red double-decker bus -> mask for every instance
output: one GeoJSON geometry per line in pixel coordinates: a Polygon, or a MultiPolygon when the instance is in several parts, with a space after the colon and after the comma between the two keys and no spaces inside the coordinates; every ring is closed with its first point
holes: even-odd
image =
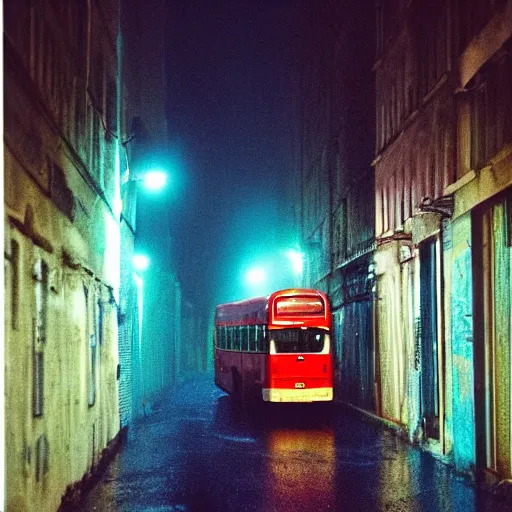
{"type": "Polygon", "coordinates": [[[333,397],[333,371],[331,337],[332,318],[328,299],[322,292],[310,289],[288,289],[274,292],[270,296],[217,305],[215,317],[214,350],[215,382],[218,387],[237,398],[258,398],[270,402],[300,402],[331,401],[333,397]]]}

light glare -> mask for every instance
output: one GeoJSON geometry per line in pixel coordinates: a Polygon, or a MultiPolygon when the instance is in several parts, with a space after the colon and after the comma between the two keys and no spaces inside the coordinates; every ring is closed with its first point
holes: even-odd
{"type": "Polygon", "coordinates": [[[261,267],[254,267],[247,272],[246,276],[247,282],[251,285],[257,285],[262,283],[265,281],[266,275],[265,270],[261,267]]]}
{"type": "Polygon", "coordinates": [[[303,253],[293,249],[291,249],[286,252],[287,257],[290,259],[294,273],[298,275],[301,275],[303,271],[303,263],[304,257],[303,253]]]}
{"type": "Polygon", "coordinates": [[[156,170],[154,171],[150,171],[144,174],[144,184],[145,188],[152,191],[156,191],[162,189],[166,184],[167,178],[165,173],[161,171],[156,170]]]}
{"type": "Polygon", "coordinates": [[[147,269],[149,265],[149,258],[146,256],[142,254],[137,254],[133,256],[133,266],[136,270],[143,271],[147,269]]]}

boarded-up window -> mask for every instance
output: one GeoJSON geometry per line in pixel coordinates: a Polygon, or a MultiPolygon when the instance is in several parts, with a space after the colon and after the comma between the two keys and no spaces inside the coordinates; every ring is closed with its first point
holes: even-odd
{"type": "Polygon", "coordinates": [[[99,344],[102,345],[104,340],[103,326],[104,322],[104,308],[101,299],[98,299],[96,307],[96,319],[95,324],[96,332],[96,336],[99,344]]]}
{"type": "Polygon", "coordinates": [[[33,277],[35,281],[35,310],[33,320],[33,412],[34,416],[39,416],[43,414],[44,406],[44,346],[46,342],[47,334],[48,287],[48,277],[49,273],[47,264],[42,259],[38,259],[34,266],[33,277]]]}
{"type": "Polygon", "coordinates": [[[36,454],[35,452],[36,459],[35,474],[37,482],[41,482],[44,476],[48,471],[49,467],[49,463],[48,442],[45,434],[42,434],[38,439],[36,443],[36,454]]]}
{"type": "MultiPolygon", "coordinates": [[[[96,369],[97,365],[96,358],[97,360],[96,347],[96,338],[95,327],[91,323],[89,300],[89,291],[88,287],[84,285],[85,307],[85,333],[88,346],[88,405],[92,407],[95,403],[96,391],[96,369]]],[[[93,322],[96,320],[93,317],[93,322]]]]}

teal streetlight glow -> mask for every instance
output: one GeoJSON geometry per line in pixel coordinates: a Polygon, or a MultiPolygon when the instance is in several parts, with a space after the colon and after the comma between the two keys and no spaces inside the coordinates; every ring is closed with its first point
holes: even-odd
{"type": "Polygon", "coordinates": [[[146,255],[140,254],[135,254],[132,261],[133,265],[134,268],[139,271],[144,271],[148,268],[149,264],[149,259],[146,255]]]}
{"type": "Polygon", "coordinates": [[[257,285],[261,284],[265,281],[266,277],[266,273],[264,269],[261,267],[253,267],[247,272],[246,276],[246,280],[248,284],[253,285],[257,285]]]}
{"type": "Polygon", "coordinates": [[[156,170],[152,171],[145,172],[143,180],[145,188],[151,191],[157,191],[161,189],[166,185],[167,179],[166,175],[163,171],[156,170]]]}
{"type": "Polygon", "coordinates": [[[286,256],[290,259],[294,273],[297,275],[301,275],[303,271],[304,257],[303,253],[294,249],[291,249],[286,252],[286,256]]]}

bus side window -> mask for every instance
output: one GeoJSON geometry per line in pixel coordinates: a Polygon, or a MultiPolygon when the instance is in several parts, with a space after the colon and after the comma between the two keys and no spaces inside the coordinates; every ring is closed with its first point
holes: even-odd
{"type": "Polygon", "coordinates": [[[244,351],[248,351],[249,337],[249,331],[250,327],[249,325],[242,327],[242,339],[241,350],[244,351]]]}
{"type": "Polygon", "coordinates": [[[248,349],[251,353],[252,352],[256,351],[256,340],[257,326],[255,325],[250,325],[249,327],[248,336],[249,340],[248,341],[248,349]]]}
{"type": "Polygon", "coordinates": [[[254,350],[255,352],[259,352],[260,350],[260,342],[261,330],[261,326],[257,325],[254,327],[256,327],[254,335],[254,350]]]}
{"type": "Polygon", "coordinates": [[[240,351],[240,342],[241,332],[241,328],[242,327],[238,326],[236,328],[235,326],[234,341],[234,350],[240,351]]]}
{"type": "Polygon", "coordinates": [[[230,326],[231,327],[227,327],[226,345],[226,349],[231,349],[232,331],[232,327],[230,326]]]}
{"type": "Polygon", "coordinates": [[[260,350],[265,353],[267,353],[269,349],[268,332],[266,325],[262,325],[261,341],[260,350]]]}
{"type": "Polygon", "coordinates": [[[224,326],[219,329],[221,329],[220,342],[220,348],[225,349],[226,349],[227,343],[227,328],[228,327],[224,326]]]}
{"type": "Polygon", "coordinates": [[[264,352],[264,344],[265,346],[264,340],[265,330],[265,326],[261,325],[259,325],[258,327],[257,325],[256,340],[256,351],[259,352],[264,352]]]}

